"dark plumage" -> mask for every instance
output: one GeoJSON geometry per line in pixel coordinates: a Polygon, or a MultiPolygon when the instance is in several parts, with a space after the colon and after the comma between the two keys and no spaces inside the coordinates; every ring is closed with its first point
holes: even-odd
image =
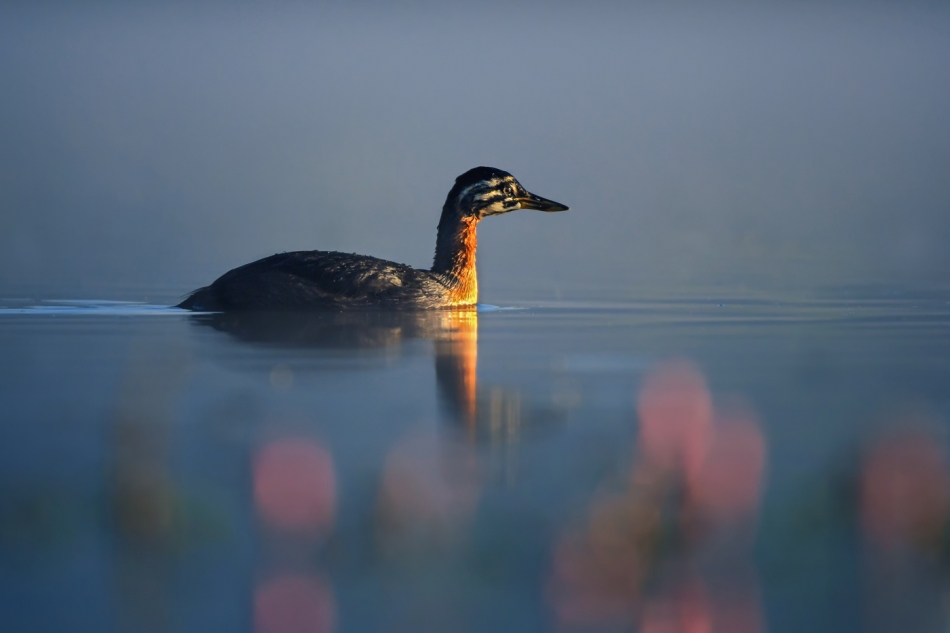
{"type": "Polygon", "coordinates": [[[482,218],[524,208],[552,211],[568,210],[566,206],[528,193],[508,172],[488,167],[477,167],[458,177],[445,202],[438,229],[436,252],[432,270],[422,270],[368,256],[322,251],[302,251],[277,254],[231,270],[206,287],[195,290],[177,307],[199,311],[265,310],[277,309],[296,310],[357,308],[421,309],[473,305],[477,302],[477,281],[475,268],[476,226],[482,218]]]}
{"type": "Polygon", "coordinates": [[[277,254],[239,267],[226,273],[209,286],[195,291],[178,306],[190,310],[216,311],[258,308],[305,309],[316,307],[398,307],[406,303],[422,307],[437,307],[431,298],[440,297],[446,290],[446,282],[430,272],[417,270],[409,266],[367,256],[328,251],[297,251],[277,254]]]}

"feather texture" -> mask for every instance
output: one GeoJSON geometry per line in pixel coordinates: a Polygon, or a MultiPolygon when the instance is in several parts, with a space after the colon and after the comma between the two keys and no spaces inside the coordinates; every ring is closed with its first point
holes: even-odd
{"type": "Polygon", "coordinates": [[[355,308],[375,307],[396,308],[416,308],[437,307],[442,304],[452,285],[443,275],[372,257],[328,251],[300,251],[276,254],[229,271],[209,286],[196,290],[178,306],[186,309],[206,311],[221,311],[266,308],[270,309],[355,308]]]}
{"type": "Polygon", "coordinates": [[[488,167],[477,167],[459,176],[444,203],[439,224],[433,267],[428,271],[368,256],[328,251],[301,251],[276,254],[229,271],[210,285],[196,290],[184,299],[178,307],[198,311],[281,310],[340,310],[352,308],[419,309],[472,306],[478,301],[478,288],[476,271],[477,225],[482,218],[524,208],[547,210],[567,210],[565,206],[530,194],[508,172],[488,167]]]}

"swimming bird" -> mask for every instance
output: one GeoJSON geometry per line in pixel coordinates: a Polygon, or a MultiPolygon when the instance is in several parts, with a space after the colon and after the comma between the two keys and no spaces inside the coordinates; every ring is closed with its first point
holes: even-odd
{"type": "Polygon", "coordinates": [[[231,270],[207,286],[191,292],[177,307],[198,311],[347,309],[353,308],[423,309],[471,306],[477,303],[478,291],[476,268],[476,227],[483,218],[522,209],[533,209],[547,212],[566,211],[569,207],[528,192],[509,172],[483,166],[471,169],[457,178],[444,203],[438,228],[434,260],[431,269],[424,270],[368,256],[328,251],[303,251],[279,253],[231,270]]]}

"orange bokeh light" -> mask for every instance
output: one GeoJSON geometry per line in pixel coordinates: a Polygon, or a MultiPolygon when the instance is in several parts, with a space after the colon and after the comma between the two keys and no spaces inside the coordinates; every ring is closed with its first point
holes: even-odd
{"type": "Polygon", "coordinates": [[[272,528],[286,532],[308,535],[329,531],[334,521],[336,500],[336,483],[332,456],[324,447],[312,440],[303,438],[285,438],[268,443],[256,454],[253,464],[253,482],[255,503],[261,517],[272,528]]]}
{"type": "Polygon", "coordinates": [[[902,543],[913,543],[926,546],[938,543],[950,517],[950,471],[942,445],[927,433],[907,433],[878,442],[865,457],[861,478],[861,522],[866,534],[874,544],[884,547],[892,547],[902,543]]]}
{"type": "Polygon", "coordinates": [[[695,469],[701,464],[708,445],[713,411],[711,396],[702,372],[688,360],[673,360],[659,364],[648,374],[640,391],[637,407],[640,424],[640,445],[642,453],[654,465],[666,470],[695,469]]]}
{"type": "Polygon", "coordinates": [[[397,443],[388,456],[383,471],[378,507],[382,530],[381,535],[390,546],[403,539],[420,538],[431,545],[458,535],[472,518],[481,495],[482,483],[477,457],[469,447],[426,435],[408,437],[397,443]]]}
{"type": "Polygon", "coordinates": [[[738,409],[724,414],[717,413],[707,450],[702,460],[686,470],[686,483],[691,505],[706,517],[721,522],[742,519],[754,513],[759,505],[767,457],[766,441],[751,410],[738,409]]]}
{"type": "Polygon", "coordinates": [[[756,583],[747,581],[736,585],[717,586],[706,582],[699,575],[691,575],[681,580],[679,585],[646,599],[644,603],[640,629],[641,633],[759,633],[766,630],[756,583]]]}
{"type": "Polygon", "coordinates": [[[641,633],[714,633],[710,603],[705,588],[700,580],[694,578],[688,585],[669,595],[653,597],[645,601],[640,628],[641,633]]]}
{"type": "Polygon", "coordinates": [[[661,362],[646,375],[637,402],[639,441],[625,490],[595,496],[588,509],[586,525],[563,536],[556,545],[546,595],[562,628],[599,626],[625,630],[634,628],[649,633],[758,633],[765,629],[755,582],[735,582],[727,587],[707,586],[698,570],[691,570],[690,562],[708,554],[726,554],[731,563],[742,562],[748,537],[754,536],[754,517],[760,505],[768,459],[766,438],[752,408],[738,399],[716,407],[702,371],[688,359],[661,362]]]}
{"type": "Polygon", "coordinates": [[[336,617],[335,601],[329,586],[321,577],[312,575],[288,575],[274,578],[262,584],[256,589],[254,597],[255,633],[328,633],[334,630],[336,617]]]}

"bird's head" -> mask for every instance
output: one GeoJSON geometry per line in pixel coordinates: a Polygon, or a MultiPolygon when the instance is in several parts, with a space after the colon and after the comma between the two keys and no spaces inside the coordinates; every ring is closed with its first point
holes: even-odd
{"type": "Polygon", "coordinates": [[[521,209],[533,209],[548,212],[564,211],[570,209],[567,206],[541,197],[529,192],[509,173],[499,169],[481,166],[471,169],[458,177],[445,202],[444,210],[452,210],[464,216],[475,217],[479,219],[489,216],[502,214],[521,209]]]}

